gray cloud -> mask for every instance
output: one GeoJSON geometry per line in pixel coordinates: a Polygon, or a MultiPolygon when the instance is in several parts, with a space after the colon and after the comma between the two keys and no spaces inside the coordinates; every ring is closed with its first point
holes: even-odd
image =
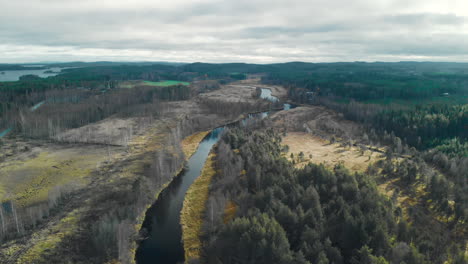
{"type": "Polygon", "coordinates": [[[352,1],[338,0],[259,0],[255,1],[245,0],[230,1],[226,0],[178,0],[166,1],[140,0],[129,1],[121,0],[76,1],[66,0],[0,0],[2,11],[0,18],[0,62],[12,62],[58,60],[152,60],[224,62],[233,61],[242,61],[262,63],[296,60],[308,61],[401,60],[441,60],[468,61],[468,4],[460,0],[454,0],[449,6],[437,0],[415,0],[410,2],[399,0],[356,0],[352,1]]]}

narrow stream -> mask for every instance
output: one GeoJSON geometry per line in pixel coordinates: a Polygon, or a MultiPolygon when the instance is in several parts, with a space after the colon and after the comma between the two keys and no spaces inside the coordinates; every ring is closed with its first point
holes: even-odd
{"type": "MultiPolygon", "coordinates": [[[[150,264],[160,263],[167,264],[184,263],[184,252],[181,240],[182,234],[180,223],[180,214],[185,196],[186,192],[195,179],[199,176],[211,149],[219,140],[225,127],[220,127],[211,131],[201,142],[197,150],[188,161],[186,169],[173,180],[167,188],[162,191],[157,200],[147,212],[143,225],[148,231],[148,238],[141,242],[136,253],[136,260],[138,264],[150,264]]],[[[261,97],[275,102],[279,99],[271,95],[271,90],[262,88],[261,97]]],[[[268,112],[248,115],[246,119],[241,120],[236,124],[244,124],[249,119],[254,118],[259,116],[263,118],[268,115],[268,112]]],[[[285,104],[283,109],[287,110],[293,108],[293,105],[285,104]]]]}

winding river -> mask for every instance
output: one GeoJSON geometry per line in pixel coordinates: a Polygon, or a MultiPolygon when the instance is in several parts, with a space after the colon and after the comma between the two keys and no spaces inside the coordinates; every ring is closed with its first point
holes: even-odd
{"type": "MultiPolygon", "coordinates": [[[[220,127],[211,131],[201,142],[197,150],[188,161],[185,170],[179,174],[159,196],[157,200],[147,212],[142,228],[148,229],[148,238],[141,242],[136,253],[136,260],[138,264],[161,263],[168,264],[184,262],[184,250],[181,240],[182,236],[182,232],[180,224],[180,214],[185,196],[186,192],[195,179],[199,176],[211,149],[219,140],[223,132],[226,127],[220,127]]],[[[280,100],[276,97],[272,96],[270,89],[262,88],[260,97],[275,102],[280,100]]],[[[255,114],[251,114],[246,118],[234,124],[236,125],[243,125],[249,119],[268,116],[268,112],[255,114]]],[[[286,103],[283,108],[287,110],[293,107],[286,103]]]]}

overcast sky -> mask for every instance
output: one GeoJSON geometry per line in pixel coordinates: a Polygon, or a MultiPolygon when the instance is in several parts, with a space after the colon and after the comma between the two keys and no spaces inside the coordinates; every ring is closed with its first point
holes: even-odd
{"type": "Polygon", "coordinates": [[[468,0],[286,0],[282,1],[268,0],[212,0],[0,0],[0,62],[6,63],[48,61],[86,61],[109,60],[117,61],[242,62],[264,63],[294,61],[326,62],[333,61],[398,61],[402,60],[435,61],[468,61],[468,0]]]}

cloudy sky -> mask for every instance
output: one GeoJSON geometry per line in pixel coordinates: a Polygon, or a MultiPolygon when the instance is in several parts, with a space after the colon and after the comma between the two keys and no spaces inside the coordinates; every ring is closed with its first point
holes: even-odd
{"type": "Polygon", "coordinates": [[[293,61],[327,62],[332,61],[398,61],[402,60],[435,61],[468,61],[468,1],[463,0],[242,0],[0,0],[0,63],[50,61],[85,61],[112,60],[116,61],[243,62],[263,63],[293,61]]]}

